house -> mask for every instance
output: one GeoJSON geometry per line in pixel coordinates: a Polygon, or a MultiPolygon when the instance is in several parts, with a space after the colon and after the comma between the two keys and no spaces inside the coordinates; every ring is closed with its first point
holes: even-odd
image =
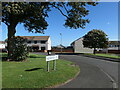
{"type": "Polygon", "coordinates": [[[120,53],[120,41],[109,41],[108,50],[107,48],[108,52],[109,53],[120,53]]]}
{"type": "MultiPolygon", "coordinates": [[[[75,53],[93,53],[93,49],[88,48],[84,47],[83,43],[82,39],[83,41],[83,37],[81,38],[80,38],[71,43],[72,48],[73,46],[74,52],[75,53]]],[[[120,53],[120,41],[109,41],[108,48],[104,49],[97,49],[97,52],[106,53],[106,52],[111,53],[120,53]]]]}
{"type": "Polygon", "coordinates": [[[51,41],[50,36],[22,36],[22,37],[27,39],[27,46],[28,46],[34,51],[48,52],[47,51],[47,50],[51,50],[51,41]]]}
{"type": "Polygon", "coordinates": [[[93,53],[93,49],[87,48],[83,46],[83,41],[82,43],[83,37],[80,38],[72,42],[71,45],[73,47],[74,51],[74,53],[93,53]]]}
{"type": "Polygon", "coordinates": [[[5,42],[4,41],[0,41],[0,49],[5,49],[5,42]]]}
{"type": "Polygon", "coordinates": [[[26,41],[28,47],[29,47],[31,51],[35,51],[46,52],[49,50],[51,50],[51,41],[50,36],[19,36],[24,38],[27,39],[27,43],[26,41]]]}

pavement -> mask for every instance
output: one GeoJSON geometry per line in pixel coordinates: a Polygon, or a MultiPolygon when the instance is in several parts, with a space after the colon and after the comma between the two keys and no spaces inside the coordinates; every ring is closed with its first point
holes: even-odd
{"type": "MultiPolygon", "coordinates": [[[[120,63],[116,62],[113,62],[105,60],[103,60],[95,58],[88,57],[80,55],[74,55],[70,54],[72,55],[60,55],[60,59],[62,59],[74,62],[75,64],[79,65],[80,69],[80,73],[79,74],[75,79],[64,85],[57,87],[58,88],[109,88],[107,89],[114,88],[118,88],[118,64],[120,63]]],[[[48,55],[44,53],[43,53],[42,55],[48,55]]]]}

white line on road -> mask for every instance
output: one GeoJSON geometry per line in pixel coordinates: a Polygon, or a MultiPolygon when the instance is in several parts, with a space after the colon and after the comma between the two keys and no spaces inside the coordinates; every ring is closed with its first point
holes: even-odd
{"type": "Polygon", "coordinates": [[[113,84],[113,88],[118,88],[117,82],[106,72],[101,68],[97,65],[98,68],[109,77],[113,84]]]}

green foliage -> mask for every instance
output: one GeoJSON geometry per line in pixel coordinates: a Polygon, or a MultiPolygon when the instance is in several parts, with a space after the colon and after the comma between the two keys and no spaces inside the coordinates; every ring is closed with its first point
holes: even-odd
{"type": "Polygon", "coordinates": [[[93,2],[3,2],[2,5],[2,20],[6,25],[10,25],[12,23],[18,24],[19,23],[23,23],[27,30],[31,32],[42,33],[44,29],[47,29],[48,24],[46,20],[46,17],[48,17],[48,12],[52,10],[52,8],[54,8],[58,10],[62,15],[66,17],[65,24],[63,24],[67,27],[74,28],[74,29],[81,28],[85,28],[86,23],[89,23],[89,20],[84,18],[85,16],[89,14],[89,9],[88,11],[85,7],[88,5],[96,6],[97,3],[93,2]]]}
{"type": "Polygon", "coordinates": [[[28,51],[26,43],[26,39],[25,39],[21,37],[15,37],[14,40],[14,44],[13,42],[14,46],[12,56],[12,60],[17,61],[21,61],[26,59],[28,55],[28,51]]]}
{"type": "Polygon", "coordinates": [[[46,17],[48,17],[48,12],[52,10],[52,8],[54,8],[60,12],[66,19],[64,25],[66,27],[75,28],[73,29],[81,28],[85,28],[86,23],[89,23],[89,20],[84,18],[89,14],[89,10],[85,9],[87,8],[85,7],[89,5],[96,6],[97,3],[93,2],[2,2],[2,22],[6,24],[8,27],[8,44],[7,42],[8,48],[8,57],[11,58],[11,54],[13,53],[13,46],[11,42],[15,42],[13,40],[14,35],[15,37],[16,30],[17,29],[15,29],[18,23],[23,23],[24,27],[30,32],[40,33],[44,33],[44,30],[47,29],[48,24],[46,20],[46,17]]]}
{"type": "Polygon", "coordinates": [[[83,43],[84,47],[92,48],[96,49],[94,48],[107,48],[108,46],[108,38],[106,37],[107,35],[101,30],[93,29],[93,30],[88,32],[83,38],[83,43]]]}

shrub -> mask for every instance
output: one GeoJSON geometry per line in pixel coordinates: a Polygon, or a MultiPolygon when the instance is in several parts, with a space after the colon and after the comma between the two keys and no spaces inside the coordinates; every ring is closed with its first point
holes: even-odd
{"type": "Polygon", "coordinates": [[[28,40],[21,37],[17,36],[19,37],[15,37],[14,40],[14,49],[12,55],[13,60],[12,58],[12,60],[16,61],[20,61],[27,60],[25,59],[29,56],[27,55],[29,54],[26,42],[28,40]]]}

